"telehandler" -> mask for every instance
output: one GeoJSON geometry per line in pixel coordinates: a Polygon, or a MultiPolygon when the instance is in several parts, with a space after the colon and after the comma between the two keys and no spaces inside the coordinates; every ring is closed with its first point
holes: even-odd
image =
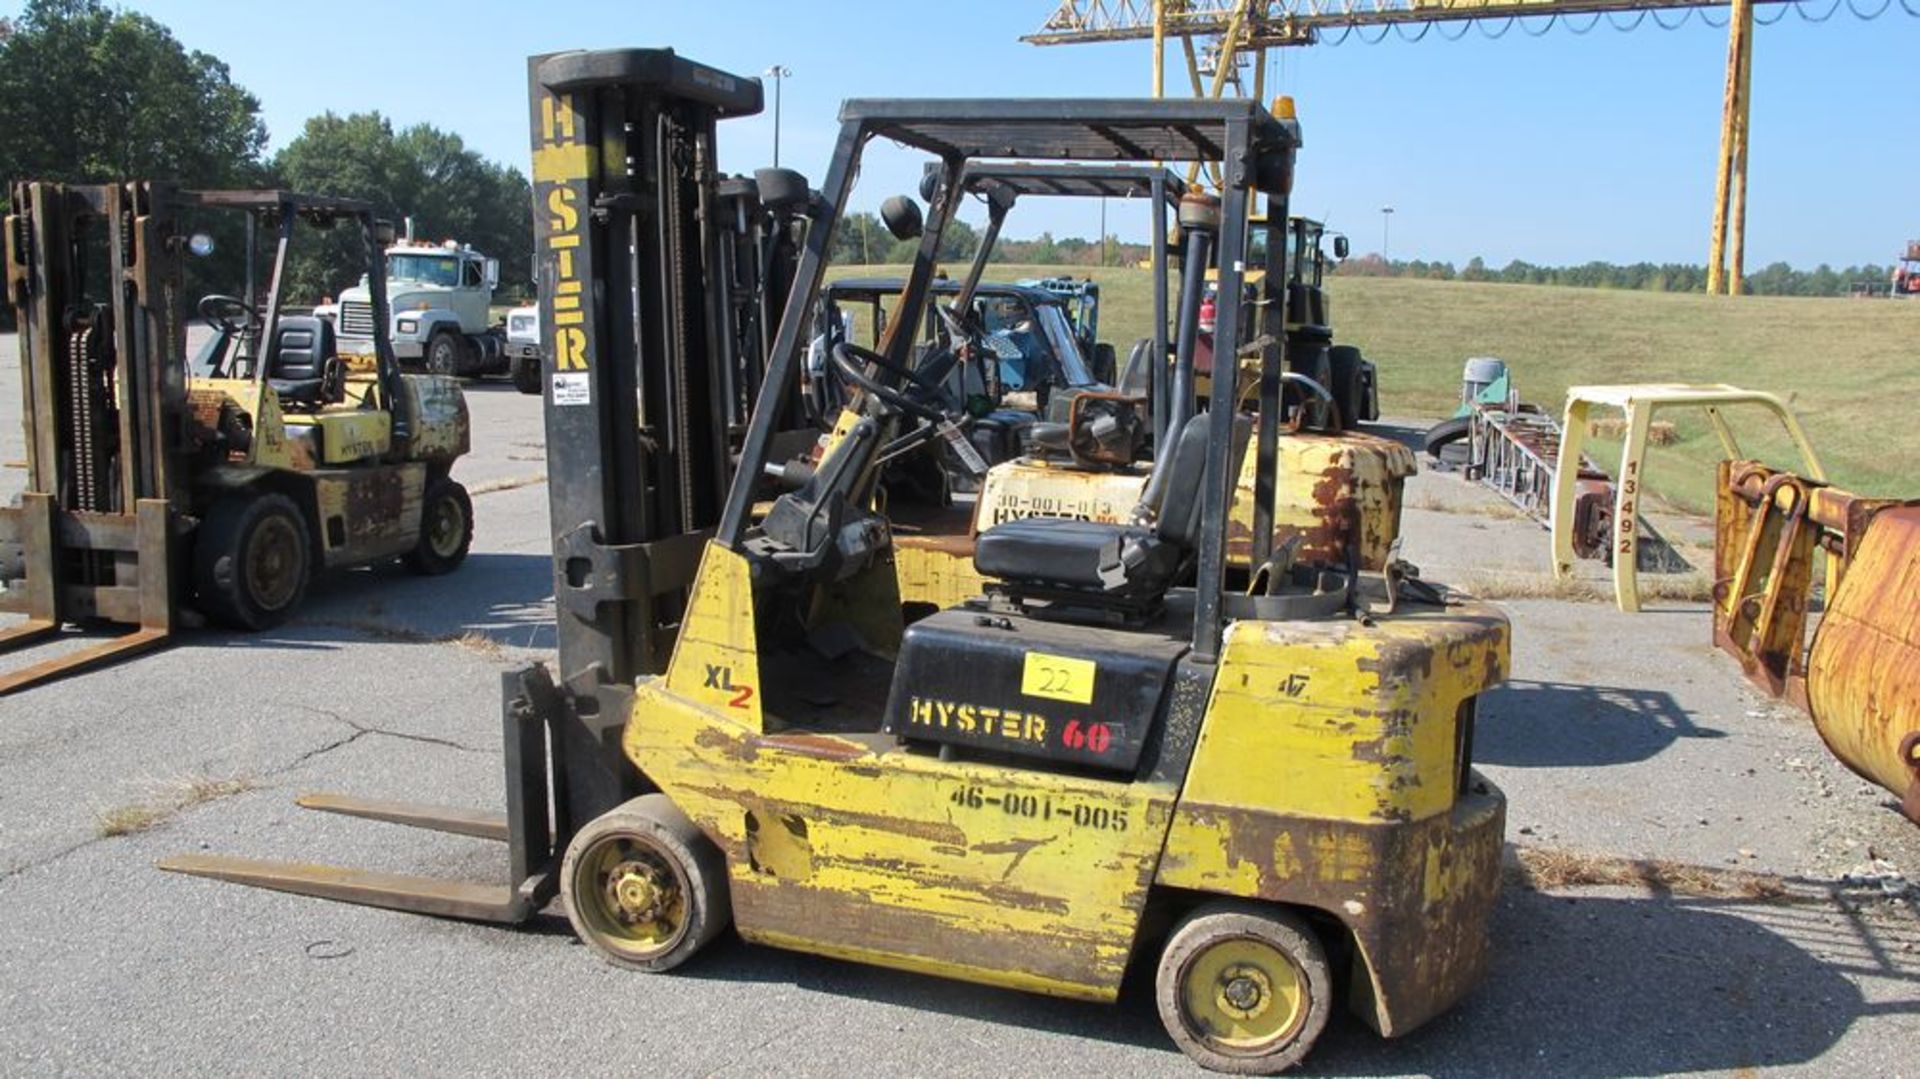
{"type": "Polygon", "coordinates": [[[341,359],[330,322],[286,310],[282,278],[297,226],[359,228],[376,297],[384,297],[380,248],[393,232],[366,203],[273,190],[187,191],[156,183],[70,184],[16,184],[5,229],[6,293],[19,312],[29,480],[18,507],[0,509],[0,609],[27,619],[0,631],[0,649],[56,637],[67,624],[99,620],[138,624],[139,629],[0,676],[0,694],[159,645],[180,622],[204,616],[237,629],[258,630],[280,624],[298,607],[316,570],[400,559],[419,574],[444,574],[461,565],[472,537],[472,502],[449,468],[470,447],[466,403],[453,379],[401,374],[386,336],[384,299],[377,299],[372,365],[355,370],[341,359]],[[206,294],[193,307],[214,333],[190,360],[185,259],[212,252],[212,226],[246,216],[248,293],[252,292],[256,233],[277,237],[264,301],[206,294]]]}
{"type": "MultiPolygon", "coordinates": [[[[880,459],[904,441],[943,437],[945,421],[919,422],[949,357],[910,352],[967,157],[1224,159],[1223,245],[1240,251],[1252,192],[1286,204],[1297,132],[1253,102],[1242,101],[850,100],[756,404],[710,534],[646,540],[619,516],[648,497],[649,457],[615,452],[638,436],[633,373],[653,370],[660,351],[630,320],[658,298],[713,302],[705,279],[642,279],[692,215],[668,199],[712,192],[716,121],[759,108],[758,85],[661,51],[629,50],[536,57],[531,66],[537,232],[550,379],[578,379],[546,400],[549,456],[559,617],[558,679],[536,666],[507,680],[507,812],[498,816],[330,797],[307,800],[320,808],[506,840],[511,866],[502,886],[193,855],[162,863],[168,869],[398,909],[503,922],[526,921],[557,893],[579,936],[614,964],[657,973],[681,966],[731,923],[750,942],[1074,998],[1111,1002],[1134,955],[1153,956],[1156,1003],[1173,1039],[1202,1065],[1232,1072],[1274,1073],[1304,1057],[1342,997],[1384,1035],[1408,1031],[1454,1003],[1481,975],[1499,871],[1505,798],[1470,766],[1475,701],[1507,671],[1509,628],[1498,610],[1416,584],[1371,593],[1339,568],[1313,567],[1227,587],[1230,484],[1244,452],[1269,482],[1277,460],[1284,344],[1279,304],[1260,307],[1258,423],[1223,399],[1171,426],[1150,515],[1135,524],[1023,519],[983,531],[974,558],[999,583],[986,595],[903,626],[887,519],[872,510],[880,459]],[[835,359],[858,386],[818,467],[786,490],[768,471],[800,381],[801,345],[864,148],[877,137],[933,155],[942,165],[917,258],[879,349],[840,345],[835,359]]],[[[1222,348],[1237,355],[1241,264],[1223,265],[1222,348]]],[[[1269,564],[1273,533],[1257,506],[1253,564],[1269,564]]]]}

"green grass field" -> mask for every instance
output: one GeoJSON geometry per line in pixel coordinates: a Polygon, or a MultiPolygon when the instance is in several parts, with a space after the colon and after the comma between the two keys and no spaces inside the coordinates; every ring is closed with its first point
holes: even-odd
{"type": "MultiPolygon", "coordinates": [[[[1793,405],[1832,481],[1863,494],[1920,497],[1920,302],[1768,297],[1723,298],[1613,290],[1368,278],[1334,278],[1330,286],[1337,339],[1360,347],[1381,369],[1383,414],[1428,419],[1446,416],[1457,406],[1462,364],[1469,356],[1490,355],[1506,360],[1523,398],[1558,414],[1568,385],[1628,382],[1721,382],[1779,394],[1793,405]]],[[[1672,413],[1682,440],[1650,451],[1649,477],[1656,490],[1686,509],[1708,509],[1719,446],[1703,416],[1672,413]]],[[[1122,356],[1149,325],[1151,273],[1137,269],[1076,270],[1098,279],[1103,290],[1102,339],[1114,342],[1122,356]]],[[[1784,466],[1796,464],[1790,445],[1764,410],[1740,409],[1728,415],[1745,452],[1784,466]]],[[[994,265],[989,279],[1003,281],[1061,271],[1059,267],[994,265]]],[[[899,273],[900,267],[845,267],[834,276],[899,273]]],[[[1593,444],[1603,465],[1617,463],[1617,444],[1593,444]]]]}

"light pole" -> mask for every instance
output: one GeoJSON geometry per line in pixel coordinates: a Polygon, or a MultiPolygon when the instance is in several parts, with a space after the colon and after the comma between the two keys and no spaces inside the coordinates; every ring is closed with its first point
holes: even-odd
{"type": "Polygon", "coordinates": [[[792,70],[784,65],[776,64],[771,66],[763,73],[765,77],[772,78],[775,82],[773,158],[773,166],[778,168],[780,159],[781,92],[784,78],[792,76],[792,70]]]}
{"type": "Polygon", "coordinates": [[[1383,216],[1383,237],[1382,254],[1383,260],[1390,260],[1390,223],[1391,215],[1395,212],[1391,205],[1382,207],[1381,212],[1383,216]]]}

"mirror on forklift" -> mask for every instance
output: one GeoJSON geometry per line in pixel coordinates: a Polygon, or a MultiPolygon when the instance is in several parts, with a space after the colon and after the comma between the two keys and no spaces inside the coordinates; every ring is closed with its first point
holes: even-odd
{"type": "Polygon", "coordinates": [[[1349,256],[1350,244],[1348,237],[1342,234],[1335,234],[1333,241],[1333,254],[1336,259],[1343,260],[1349,256]]]}
{"type": "Polygon", "coordinates": [[[896,240],[911,240],[919,238],[923,232],[924,220],[920,205],[907,195],[894,195],[881,204],[880,213],[884,225],[896,240]]]}
{"type": "Polygon", "coordinates": [[[214,239],[210,234],[203,232],[197,232],[190,237],[187,243],[187,250],[194,256],[204,258],[210,256],[215,251],[216,245],[214,239]]]}

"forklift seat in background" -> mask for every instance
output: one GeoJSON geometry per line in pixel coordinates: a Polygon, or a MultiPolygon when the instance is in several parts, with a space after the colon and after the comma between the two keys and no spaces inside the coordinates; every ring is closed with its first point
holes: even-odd
{"type": "Polygon", "coordinates": [[[1134,346],[1116,381],[1116,390],[1126,395],[1145,398],[1150,396],[1152,389],[1153,339],[1143,337],[1134,346]]]}
{"type": "Polygon", "coordinates": [[[268,353],[267,381],[277,394],[283,407],[316,408],[328,403],[324,398],[327,365],[337,361],[337,347],[333,326],[329,321],[310,316],[286,316],[279,320],[268,353]]]}
{"type": "MultiPolygon", "coordinates": [[[[1021,585],[1118,597],[1157,596],[1169,587],[1200,539],[1207,438],[1215,413],[1210,411],[1190,419],[1179,435],[1176,449],[1157,466],[1173,469],[1154,527],[1035,517],[1003,523],[981,533],[976,544],[974,564],[980,573],[1018,589],[1021,585]]],[[[1229,474],[1236,474],[1252,427],[1247,417],[1235,416],[1229,474]]]]}

